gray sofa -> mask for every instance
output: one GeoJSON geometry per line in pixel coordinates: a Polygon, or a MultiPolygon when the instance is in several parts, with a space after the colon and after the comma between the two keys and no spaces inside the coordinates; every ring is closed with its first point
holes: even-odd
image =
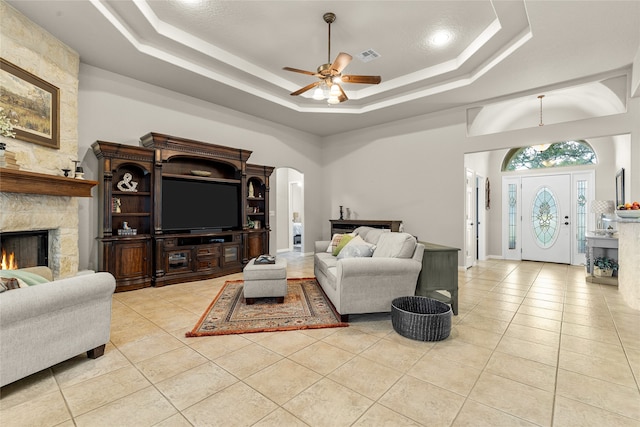
{"type": "Polygon", "coordinates": [[[374,247],[372,256],[350,256],[346,257],[336,256],[326,251],[331,241],[315,241],[314,272],[318,282],[344,321],[348,321],[349,314],[357,314],[383,312],[390,312],[392,299],[402,296],[414,295],[418,277],[422,267],[422,259],[424,252],[424,245],[418,243],[414,237],[406,233],[399,233],[368,227],[359,227],[352,233],[374,247]]]}
{"type": "MultiPolygon", "coordinates": [[[[100,357],[104,352],[105,344],[109,341],[110,333],[112,296],[115,289],[115,279],[111,274],[103,272],[81,275],[6,291],[0,293],[0,387],[8,384],[85,352],[92,358],[100,357]]],[[[35,274],[49,280],[53,279],[51,272],[47,267],[34,267],[36,268],[17,270],[35,274]]],[[[7,277],[9,273],[5,272],[0,276],[7,277]]]]}

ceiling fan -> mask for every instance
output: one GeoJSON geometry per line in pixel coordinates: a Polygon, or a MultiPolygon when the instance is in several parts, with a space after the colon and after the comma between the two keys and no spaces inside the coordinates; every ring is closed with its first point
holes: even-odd
{"type": "Polygon", "coordinates": [[[329,104],[336,104],[349,100],[340,83],[377,84],[381,82],[381,76],[342,75],[342,72],[352,59],[352,56],[343,52],[339,53],[335,60],[331,64],[331,24],[335,21],[336,17],[334,13],[328,12],[323,15],[323,19],[328,25],[328,56],[327,63],[320,65],[315,72],[288,67],[282,68],[285,70],[314,76],[320,79],[290,94],[296,96],[316,87],[313,98],[317,100],[321,100],[327,98],[329,104]]]}

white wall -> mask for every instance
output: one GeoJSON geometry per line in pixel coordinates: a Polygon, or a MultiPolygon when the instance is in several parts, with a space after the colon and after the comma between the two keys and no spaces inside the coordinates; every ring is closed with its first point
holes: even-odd
{"type": "MultiPolygon", "coordinates": [[[[114,142],[138,146],[138,138],[150,132],[156,132],[254,151],[248,162],[278,167],[293,166],[306,175],[305,191],[315,194],[322,194],[323,176],[321,163],[321,144],[318,137],[240,113],[87,65],[81,63],[79,79],[79,156],[82,160],[86,179],[99,180],[97,160],[91,149],[91,144],[98,140],[114,142]]],[[[80,268],[96,269],[98,253],[96,239],[98,228],[98,199],[80,201],[80,268]]],[[[305,197],[308,243],[321,238],[320,224],[327,219],[322,216],[322,200],[318,197],[305,197]]],[[[275,202],[277,187],[271,184],[270,202],[275,202]]],[[[272,233],[270,252],[275,253],[274,229],[272,233]]],[[[272,225],[277,223],[277,216],[269,218],[272,225]]]]}

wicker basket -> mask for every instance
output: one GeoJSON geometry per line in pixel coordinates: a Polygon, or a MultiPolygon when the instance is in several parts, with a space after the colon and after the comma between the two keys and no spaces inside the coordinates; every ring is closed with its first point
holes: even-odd
{"type": "Polygon", "coordinates": [[[445,339],[450,335],[452,316],[452,311],[449,305],[432,298],[420,296],[406,296],[397,298],[392,301],[392,311],[391,315],[393,328],[396,332],[405,337],[416,340],[425,341],[437,341],[445,339]]]}

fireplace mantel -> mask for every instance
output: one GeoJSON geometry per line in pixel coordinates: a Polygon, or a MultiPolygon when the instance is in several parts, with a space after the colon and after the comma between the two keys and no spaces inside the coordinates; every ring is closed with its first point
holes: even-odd
{"type": "Polygon", "coordinates": [[[56,196],[83,197],[91,197],[91,190],[98,182],[94,181],[78,179],[19,170],[0,168],[0,192],[47,195],[56,196]]]}

